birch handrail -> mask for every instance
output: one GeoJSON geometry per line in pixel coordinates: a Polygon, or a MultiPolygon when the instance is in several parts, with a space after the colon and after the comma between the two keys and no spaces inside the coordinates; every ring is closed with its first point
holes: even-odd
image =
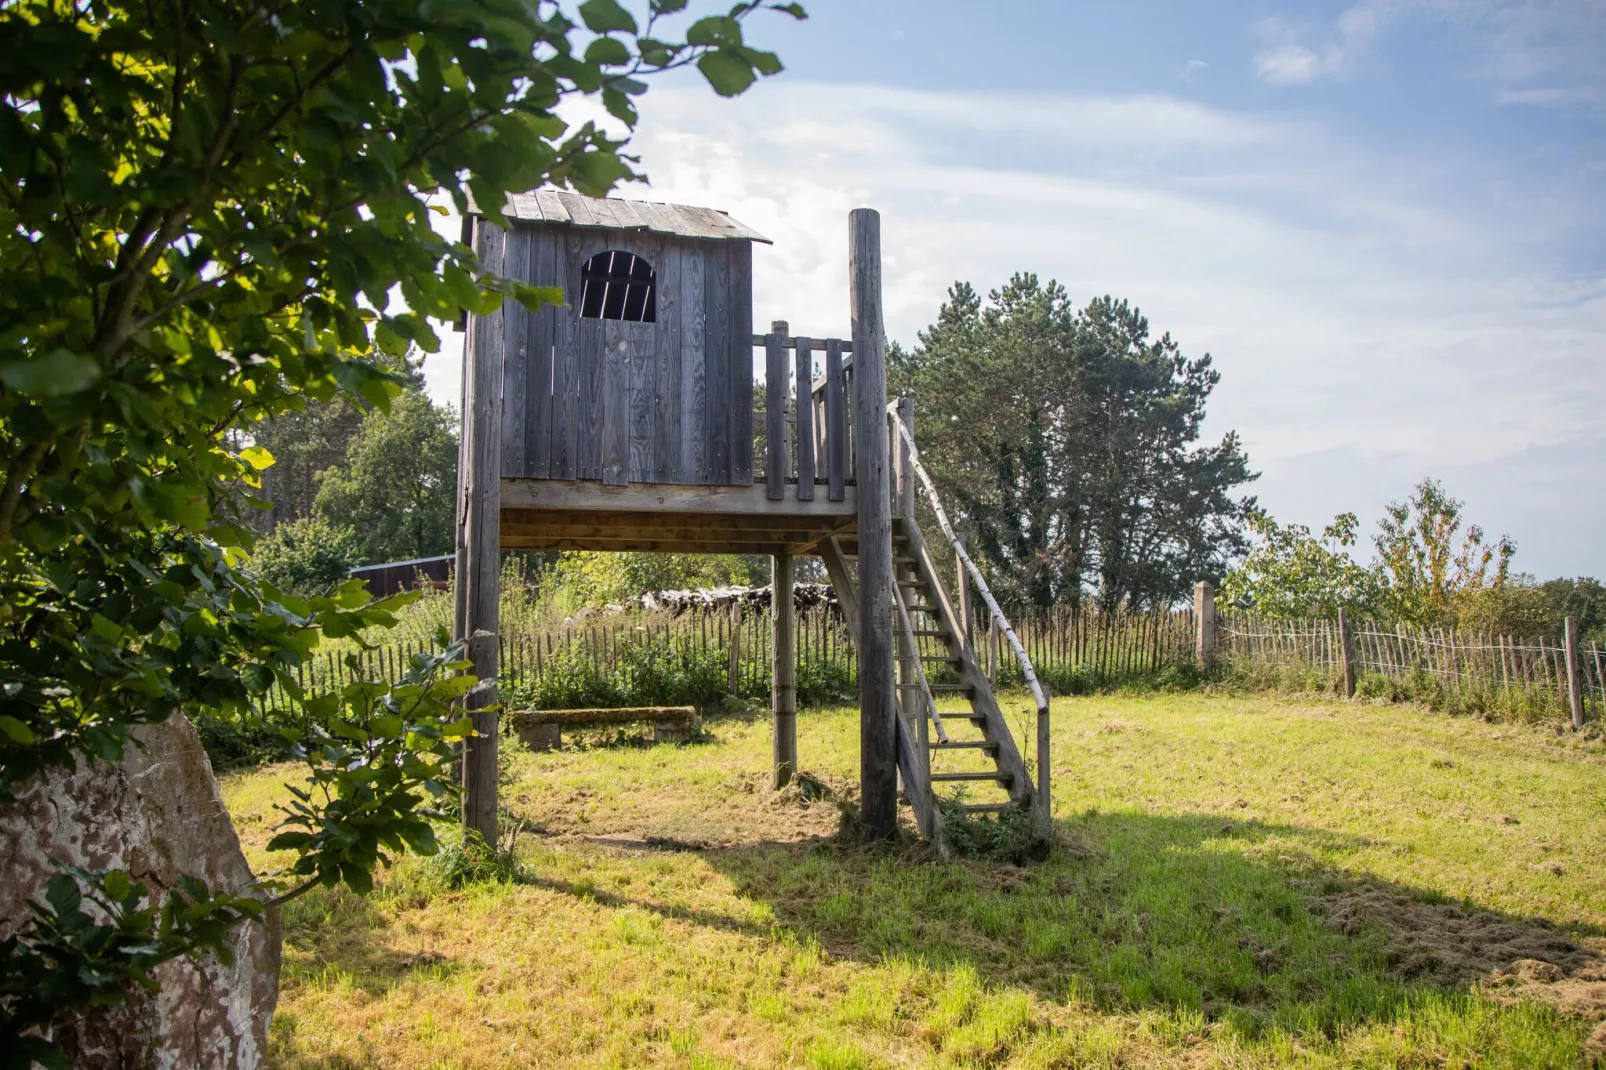
{"type": "Polygon", "coordinates": [[[1048,700],[1038,680],[1027,652],[1000,608],[981,573],[969,557],[946,514],[931,478],[921,462],[912,434],[897,415],[895,406],[888,405],[888,416],[897,429],[908,449],[910,462],[927,492],[940,527],[949,541],[962,567],[961,582],[968,573],[1019,662],[1039,713],[1044,715],[1048,709],[1048,700]]]}

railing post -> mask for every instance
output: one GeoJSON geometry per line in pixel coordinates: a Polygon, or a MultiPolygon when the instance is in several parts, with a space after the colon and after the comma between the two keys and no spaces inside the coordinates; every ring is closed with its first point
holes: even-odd
{"type": "Polygon", "coordinates": [[[741,604],[738,598],[732,601],[729,611],[729,630],[727,688],[729,693],[734,696],[739,694],[740,682],[740,634],[742,618],[741,604]]]}
{"type": "Polygon", "coordinates": [[[891,640],[893,566],[891,540],[891,488],[889,483],[879,214],[871,209],[854,209],[850,216],[850,309],[854,366],[852,381],[855,447],[854,454],[858,518],[858,570],[860,606],[861,804],[866,833],[870,839],[891,838],[897,827],[897,749],[893,646],[891,640]]]}
{"type": "Polygon", "coordinates": [[[784,496],[785,480],[790,470],[789,463],[786,409],[789,391],[789,375],[784,344],[789,324],[785,321],[773,321],[771,327],[771,333],[766,336],[766,474],[767,496],[769,500],[782,500],[784,496]]]}
{"type": "Polygon", "coordinates": [[[1582,729],[1584,721],[1584,713],[1580,680],[1578,628],[1574,617],[1567,616],[1564,625],[1565,652],[1571,722],[1574,729],[1582,729]]]}
{"type": "Polygon", "coordinates": [[[1217,625],[1214,585],[1207,581],[1201,581],[1196,584],[1194,592],[1194,608],[1196,627],[1196,661],[1200,668],[1209,669],[1214,665],[1217,625]]]}
{"type": "Polygon", "coordinates": [[[1343,693],[1346,699],[1353,698],[1356,688],[1356,674],[1352,628],[1345,607],[1339,606],[1338,611],[1338,626],[1340,641],[1343,693]]]}
{"type": "Polygon", "coordinates": [[[813,340],[806,337],[798,337],[795,341],[795,400],[794,404],[796,435],[796,498],[800,501],[813,501],[818,456],[817,452],[815,410],[812,391],[813,375],[813,340]]]}

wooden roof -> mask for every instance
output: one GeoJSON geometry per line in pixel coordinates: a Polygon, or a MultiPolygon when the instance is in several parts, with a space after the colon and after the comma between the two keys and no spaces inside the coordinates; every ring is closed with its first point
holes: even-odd
{"type": "Polygon", "coordinates": [[[753,241],[772,244],[770,240],[721,211],[708,208],[612,198],[591,198],[572,193],[544,189],[510,196],[503,214],[519,221],[559,223],[574,226],[648,231],[687,238],[753,241]]]}

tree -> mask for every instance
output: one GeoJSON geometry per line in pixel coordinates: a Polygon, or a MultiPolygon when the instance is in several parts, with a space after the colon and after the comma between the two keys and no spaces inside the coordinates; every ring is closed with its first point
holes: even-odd
{"type": "Polygon", "coordinates": [[[339,395],[327,402],[310,402],[303,408],[289,411],[253,427],[252,441],[273,456],[275,463],[261,474],[262,483],[258,497],[270,506],[265,509],[246,510],[243,517],[255,532],[273,533],[279,525],[311,516],[320,486],[320,476],[345,458],[348,444],[364,421],[364,408],[339,395]]]}
{"type": "MultiPolygon", "coordinates": [[[[276,682],[288,688],[319,635],[348,636],[390,618],[351,587],[316,601],[289,598],[238,568],[251,542],[233,493],[272,465],[271,452],[248,442],[253,424],[339,395],[383,408],[402,385],[388,366],[414,343],[435,350],[434,321],[493,310],[507,296],[533,309],[561,296],[484,270],[468,246],[439,236],[428,223],[442,196],[466,212],[469,192],[494,224],[508,193],[556,182],[598,195],[633,172],[621,145],[589,123],[574,129],[556,111],[565,98],[595,94],[614,117],[634,126],[641,74],[695,64],[718,93],[732,96],[781,64],[743,41],[743,22],[757,2],[693,22],[679,42],[659,34],[663,16],[683,9],[684,0],[654,0],[644,27],[613,0],[583,0],[575,23],[555,4],[481,0],[434,6],[388,0],[340,5],[191,0],[183,4],[118,6],[99,0],[18,0],[0,9],[0,659],[0,800],[39,768],[120,755],[133,727],[183,709],[244,709],[276,682]]],[[[415,832],[421,799],[393,773],[422,740],[443,738],[453,713],[415,700],[426,683],[412,679],[400,698],[380,686],[347,696],[308,696],[309,718],[367,757],[314,772],[333,793],[307,811],[296,871],[363,889],[383,851],[429,847],[415,832]]],[[[18,1037],[67,1009],[17,997],[36,944],[7,944],[0,1024],[18,1037]]],[[[56,917],[74,916],[64,895],[56,917]]]]}
{"type": "Polygon", "coordinates": [[[436,407],[421,391],[407,391],[394,400],[387,413],[376,410],[367,414],[349,441],[344,458],[321,473],[314,511],[330,527],[355,532],[361,564],[396,561],[450,553],[454,546],[455,493],[458,456],[456,413],[436,407]]]}
{"type": "Polygon", "coordinates": [[[1502,634],[1525,638],[1546,637],[1559,640],[1564,633],[1566,617],[1573,617],[1582,637],[1599,642],[1606,638],[1606,587],[1595,577],[1557,578],[1542,582],[1526,572],[1510,575],[1505,583],[1470,593],[1462,602],[1459,618],[1461,628],[1484,634],[1502,634]]]}
{"type": "Polygon", "coordinates": [[[1281,525],[1259,508],[1249,516],[1249,527],[1256,540],[1248,554],[1223,577],[1220,599],[1254,609],[1257,614],[1276,619],[1334,618],[1340,606],[1356,617],[1370,615],[1376,607],[1378,592],[1377,574],[1352,560],[1347,548],[1356,544],[1358,521],[1354,513],[1341,514],[1316,538],[1308,527],[1298,524],[1281,525]]]}
{"type": "Polygon", "coordinates": [[[363,562],[363,544],[353,529],[334,526],[320,516],[309,516],[279,524],[271,534],[257,542],[252,557],[252,567],[259,577],[283,592],[302,597],[316,597],[345,580],[351,568],[363,562]]]}
{"type": "Polygon", "coordinates": [[[1436,480],[1429,478],[1419,483],[1408,500],[1388,504],[1374,540],[1380,584],[1380,605],[1391,619],[1426,627],[1453,627],[1468,599],[1489,588],[1501,589],[1506,584],[1516,544],[1504,535],[1489,545],[1480,526],[1471,525],[1462,530],[1462,502],[1451,497],[1436,480]]]}
{"type": "Polygon", "coordinates": [[[561,554],[550,581],[576,604],[601,604],[655,591],[769,583],[768,559],[760,556],[579,551],[561,554]]]}
{"type": "Polygon", "coordinates": [[[1092,595],[1101,607],[1167,605],[1183,597],[1199,577],[1217,575],[1245,545],[1242,524],[1253,499],[1234,499],[1233,490],[1255,478],[1233,432],[1213,445],[1197,446],[1207,400],[1219,378],[1208,355],[1190,361],[1167,335],[1152,340],[1146,318],[1124,301],[1098,297],[1077,312],[1058,283],[1040,284],[1035,274],[1018,274],[984,303],[968,283],[957,283],[915,350],[891,349],[891,383],[916,398],[916,441],[967,538],[995,571],[996,587],[1010,601],[1040,609],[1092,595]]]}

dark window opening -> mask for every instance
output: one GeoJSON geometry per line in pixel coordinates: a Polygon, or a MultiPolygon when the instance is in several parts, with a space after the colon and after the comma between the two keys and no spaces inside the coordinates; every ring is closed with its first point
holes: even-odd
{"type": "Polygon", "coordinates": [[[590,258],[583,266],[583,285],[581,299],[581,315],[585,317],[640,322],[656,322],[655,272],[647,259],[621,251],[606,251],[590,258]]]}

